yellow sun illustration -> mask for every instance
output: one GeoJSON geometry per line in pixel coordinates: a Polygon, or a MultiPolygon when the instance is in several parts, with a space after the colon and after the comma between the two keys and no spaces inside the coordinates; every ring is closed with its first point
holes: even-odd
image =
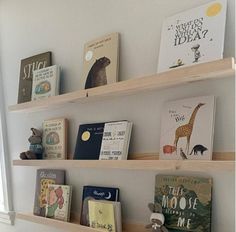
{"type": "Polygon", "coordinates": [[[83,141],[88,141],[90,137],[90,132],[89,131],[85,131],[84,133],[83,131],[82,138],[83,141]]]}
{"type": "Polygon", "coordinates": [[[216,4],[211,4],[213,5],[209,6],[206,13],[208,17],[209,16],[210,17],[215,16],[221,11],[222,7],[223,6],[219,3],[214,3],[216,4]]]}

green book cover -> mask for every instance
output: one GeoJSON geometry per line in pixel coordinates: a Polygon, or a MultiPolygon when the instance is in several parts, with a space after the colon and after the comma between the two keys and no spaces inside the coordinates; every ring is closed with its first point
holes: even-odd
{"type": "Polygon", "coordinates": [[[211,206],[212,178],[193,177],[183,176],[161,175],[156,175],[155,194],[155,203],[159,203],[163,209],[163,213],[165,217],[165,225],[170,231],[177,232],[183,231],[202,232],[211,232],[211,206]]]}

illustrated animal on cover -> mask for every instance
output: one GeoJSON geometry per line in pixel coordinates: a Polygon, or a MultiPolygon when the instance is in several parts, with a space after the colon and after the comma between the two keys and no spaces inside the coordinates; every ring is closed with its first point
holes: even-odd
{"type": "Polygon", "coordinates": [[[110,59],[106,57],[102,57],[102,58],[97,59],[93,65],[92,66],[87,76],[86,82],[85,85],[85,89],[91,88],[99,86],[106,85],[107,83],[106,67],[111,63],[110,59]]]}
{"type": "Polygon", "coordinates": [[[186,146],[186,150],[187,150],[186,154],[189,154],[189,148],[190,140],[192,133],[195,119],[198,111],[205,103],[199,103],[195,108],[192,113],[188,123],[184,125],[178,127],[175,132],[175,137],[174,144],[176,148],[176,153],[177,151],[177,147],[179,139],[179,138],[186,137],[187,141],[186,146]]]}
{"type": "Polygon", "coordinates": [[[207,148],[200,144],[196,144],[198,145],[195,145],[189,155],[192,155],[192,153],[195,155],[199,154],[198,153],[198,152],[202,154],[200,155],[203,155],[204,151],[209,150],[207,148]]]}

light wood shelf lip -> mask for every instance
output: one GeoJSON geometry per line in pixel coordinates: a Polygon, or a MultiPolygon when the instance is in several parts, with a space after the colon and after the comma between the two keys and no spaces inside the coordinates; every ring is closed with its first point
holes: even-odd
{"type": "Polygon", "coordinates": [[[192,82],[211,79],[228,77],[235,75],[235,59],[231,57],[190,66],[172,70],[148,76],[126,80],[103,86],[95,88],[85,90],[81,90],[52,97],[46,99],[28,102],[9,106],[8,109],[12,112],[29,112],[43,110],[54,107],[55,108],[69,103],[90,101],[89,100],[115,96],[120,95],[127,95],[149,90],[160,89],[176,86],[192,82]]]}

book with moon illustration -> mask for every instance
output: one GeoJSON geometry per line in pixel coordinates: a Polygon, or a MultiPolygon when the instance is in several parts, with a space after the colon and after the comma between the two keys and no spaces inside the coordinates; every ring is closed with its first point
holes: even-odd
{"type": "Polygon", "coordinates": [[[116,82],[118,78],[119,51],[119,33],[112,33],[96,39],[89,42],[85,44],[84,48],[83,67],[83,75],[81,81],[82,88],[85,89],[101,86],[116,82]]]}
{"type": "Polygon", "coordinates": [[[20,73],[19,83],[18,98],[18,104],[26,102],[31,101],[32,87],[32,85],[33,71],[47,67],[51,65],[51,52],[46,52],[44,53],[38,54],[21,60],[20,73]]]}
{"type": "Polygon", "coordinates": [[[202,232],[211,232],[211,219],[212,197],[212,190],[213,182],[212,178],[185,176],[161,175],[156,175],[155,190],[155,197],[154,201],[162,206],[162,212],[165,218],[165,227],[170,231],[183,232],[181,231],[202,232]]]}
{"type": "Polygon", "coordinates": [[[35,192],[34,209],[33,211],[35,215],[41,216],[45,217],[47,201],[47,197],[48,187],[49,184],[53,184],[64,185],[65,179],[65,171],[63,170],[49,169],[39,169],[37,170],[36,179],[36,188],[35,192]]]}
{"type": "Polygon", "coordinates": [[[43,139],[42,139],[44,151],[43,156],[44,159],[67,159],[67,136],[68,120],[65,118],[57,118],[55,119],[45,120],[43,124],[43,139]]]}
{"type": "Polygon", "coordinates": [[[60,74],[60,68],[57,64],[52,66],[40,69],[33,71],[33,72],[32,95],[31,100],[37,100],[47,98],[53,96],[55,96],[59,94],[60,74]]]}
{"type": "Polygon", "coordinates": [[[120,202],[109,201],[95,200],[90,200],[88,201],[89,221],[89,226],[93,228],[100,229],[111,232],[122,232],[121,208],[121,206],[120,202]]]}
{"type": "Polygon", "coordinates": [[[223,58],[224,41],[226,18],[227,0],[216,0],[200,6],[177,14],[167,18],[164,22],[162,27],[160,48],[158,66],[158,73],[176,68],[215,60],[223,58]]]}
{"type": "Polygon", "coordinates": [[[160,151],[160,159],[180,159],[187,160],[185,159],[202,160],[211,160],[212,158],[213,137],[214,131],[215,102],[215,96],[201,96],[192,98],[178,100],[172,101],[165,103],[162,111],[161,122],[160,151]]]}
{"type": "Polygon", "coordinates": [[[72,190],[72,186],[67,185],[63,185],[49,184],[48,187],[47,196],[46,213],[46,217],[63,221],[70,221],[70,212],[71,204],[72,190]]]}
{"type": "Polygon", "coordinates": [[[115,201],[119,201],[119,188],[110,187],[90,186],[84,186],[83,189],[82,202],[81,213],[80,224],[82,225],[89,226],[88,206],[88,201],[91,200],[100,200],[115,201]]]}

